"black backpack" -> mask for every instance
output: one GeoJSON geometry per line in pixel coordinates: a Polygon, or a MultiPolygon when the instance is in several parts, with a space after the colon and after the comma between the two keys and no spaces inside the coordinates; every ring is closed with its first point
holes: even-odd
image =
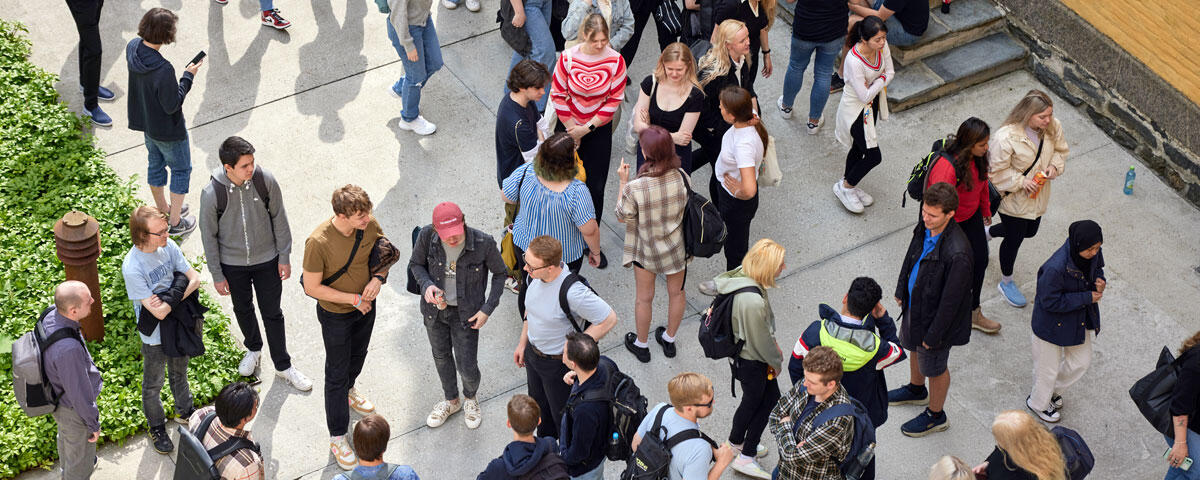
{"type": "Polygon", "coordinates": [[[693,190],[686,175],[682,175],[687,189],[687,200],[682,225],[684,236],[684,248],[688,256],[709,258],[722,250],[727,234],[725,223],[715,205],[708,199],[693,190]]]}
{"type": "Polygon", "coordinates": [[[666,429],[661,425],[663,416],[667,410],[672,409],[673,405],[667,404],[659,410],[651,427],[642,438],[637,449],[627,462],[627,466],[620,476],[620,480],[669,480],[670,474],[670,465],[673,455],[671,450],[681,442],[692,439],[701,438],[708,442],[714,450],[718,448],[717,444],[705,434],[697,429],[688,429],[677,433],[668,438],[666,429]]]}
{"type": "Polygon", "coordinates": [[[569,480],[570,476],[567,472],[566,464],[557,453],[549,450],[541,459],[532,470],[517,478],[520,480],[569,480]]]}
{"type": "Polygon", "coordinates": [[[574,329],[579,332],[582,332],[591,326],[591,322],[585,319],[582,325],[578,323],[570,308],[567,295],[570,288],[576,283],[581,283],[594,293],[596,293],[585,278],[574,272],[568,271],[567,275],[564,279],[560,287],[559,294],[559,305],[574,329]]]}
{"type": "MultiPolygon", "coordinates": [[[[847,480],[858,480],[874,458],[874,450],[876,442],[875,428],[864,406],[856,399],[850,396],[850,403],[846,403],[834,405],[816,415],[810,427],[815,430],[836,417],[849,416],[853,418],[853,434],[849,450],[844,459],[840,459],[839,470],[847,480]]],[[[798,418],[793,424],[793,432],[799,441],[797,431],[803,420],[798,418]]]]}
{"type": "MultiPolygon", "coordinates": [[[[922,201],[929,173],[937,161],[942,155],[942,151],[950,137],[948,136],[934,142],[929,153],[919,160],[912,170],[906,184],[907,195],[917,201],[922,201]]],[[[902,195],[902,208],[906,206],[906,198],[902,195]]]]}
{"type": "MultiPolygon", "coordinates": [[[[228,204],[228,196],[227,187],[219,182],[215,176],[210,176],[210,182],[212,186],[216,204],[216,211],[218,220],[223,216],[228,204]]],[[[265,208],[269,210],[269,202],[270,204],[269,192],[262,169],[256,166],[251,178],[252,183],[265,208]]]]}
{"type": "MultiPolygon", "coordinates": [[[[587,390],[580,395],[571,398],[566,405],[566,410],[572,416],[575,408],[579,403],[593,401],[606,402],[609,406],[610,417],[608,427],[604,430],[607,440],[604,454],[611,461],[627,461],[632,455],[631,443],[639,425],[646,416],[648,401],[642,394],[632,378],[620,371],[614,362],[606,356],[601,356],[597,369],[603,369],[608,375],[604,388],[587,390]]],[[[564,415],[565,422],[569,415],[564,415]]]]}
{"type": "Polygon", "coordinates": [[[250,449],[257,453],[261,454],[258,444],[243,437],[234,436],[211,449],[205,449],[201,440],[217,416],[215,411],[207,414],[197,430],[200,438],[194,435],[184,426],[178,426],[179,441],[174,480],[217,480],[221,478],[216,465],[217,460],[243,449],[250,449]]]}
{"type": "Polygon", "coordinates": [[[1083,480],[1093,468],[1095,462],[1093,454],[1078,432],[1062,426],[1055,426],[1051,430],[1061,448],[1070,480],[1083,480]]]}
{"type": "Polygon", "coordinates": [[[707,310],[702,313],[698,336],[700,344],[706,357],[713,359],[734,358],[739,354],[745,344],[745,340],[737,339],[733,331],[732,314],[734,299],[738,294],[753,292],[762,295],[761,289],[756,286],[747,286],[729,293],[717,295],[707,310]]]}

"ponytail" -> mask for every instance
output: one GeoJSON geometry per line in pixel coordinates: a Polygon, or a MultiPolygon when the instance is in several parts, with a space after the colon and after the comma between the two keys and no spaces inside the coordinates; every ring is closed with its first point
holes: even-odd
{"type": "Polygon", "coordinates": [[[846,36],[845,46],[848,50],[861,41],[868,40],[881,32],[887,32],[887,27],[883,20],[876,16],[868,16],[859,21],[854,23],[846,36]]]}
{"type": "Polygon", "coordinates": [[[768,133],[761,120],[755,121],[753,106],[753,98],[749,92],[740,86],[732,85],[723,89],[719,95],[719,101],[724,106],[726,111],[738,122],[751,122],[761,140],[763,146],[764,158],[768,141],[768,133]]]}

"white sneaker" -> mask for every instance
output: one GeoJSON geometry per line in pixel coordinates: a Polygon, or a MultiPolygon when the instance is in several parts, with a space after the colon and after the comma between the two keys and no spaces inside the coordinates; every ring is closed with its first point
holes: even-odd
{"type": "Polygon", "coordinates": [[[358,460],[356,455],[346,440],[344,435],[336,437],[331,437],[331,441],[330,448],[340,468],[345,471],[353,470],[357,465],[358,460]]]}
{"type": "Polygon", "coordinates": [[[362,415],[367,415],[375,412],[375,407],[372,402],[368,399],[355,388],[350,388],[348,395],[349,406],[362,415]]]}
{"type": "Polygon", "coordinates": [[[847,189],[843,186],[843,182],[839,180],[833,187],[833,192],[847,210],[853,213],[862,213],[864,210],[863,204],[859,198],[851,189],[847,189]]]}
{"type": "Polygon", "coordinates": [[[444,400],[437,403],[427,418],[427,425],[432,428],[438,427],[444,424],[447,419],[452,415],[462,409],[463,402],[452,403],[449,401],[444,400]]]}
{"type": "Polygon", "coordinates": [[[1031,397],[1027,397],[1026,406],[1044,421],[1048,423],[1056,423],[1060,421],[1061,417],[1057,409],[1053,403],[1045,410],[1037,410],[1031,403],[1031,397]]]}
{"type": "Polygon", "coordinates": [[[436,125],[428,121],[421,116],[419,116],[411,122],[401,119],[398,125],[400,129],[412,131],[419,135],[428,135],[433,134],[436,130],[436,125]]]}
{"type": "Polygon", "coordinates": [[[481,7],[479,0],[466,0],[466,8],[472,12],[476,12],[480,11],[481,7]]]}
{"type": "Polygon", "coordinates": [[[852,192],[856,194],[859,199],[864,207],[871,206],[874,202],[873,197],[859,187],[855,187],[852,192]]]}
{"type": "Polygon", "coordinates": [[[824,120],[823,116],[818,119],[816,124],[810,122],[806,123],[807,133],[810,135],[817,135],[820,129],[823,124],[824,120]]]}
{"type": "Polygon", "coordinates": [[[313,385],[311,380],[293,366],[283,371],[276,371],[277,376],[284,379],[293,387],[301,391],[307,392],[311,390],[313,385]]]}
{"type": "Polygon", "coordinates": [[[259,351],[248,351],[244,356],[239,365],[238,370],[239,374],[243,376],[253,376],[260,362],[261,352],[259,351]]]}
{"type": "Polygon", "coordinates": [[[464,417],[466,425],[469,429],[476,429],[481,425],[482,419],[482,413],[480,408],[476,399],[468,398],[464,402],[463,407],[464,417]]]}
{"type": "Polygon", "coordinates": [[[450,0],[442,0],[441,3],[443,7],[449,10],[457,9],[458,5],[458,4],[453,2],[450,0]]]}
{"type": "Polygon", "coordinates": [[[790,119],[792,115],[792,107],[784,107],[782,102],[783,98],[781,95],[777,100],[777,107],[779,111],[781,118],[786,119],[790,119]]]}
{"type": "Polygon", "coordinates": [[[765,480],[769,480],[771,478],[771,474],[762,468],[754,459],[745,460],[744,462],[740,455],[731,465],[734,470],[748,476],[765,480]]]}
{"type": "Polygon", "coordinates": [[[714,280],[709,280],[701,283],[698,287],[699,291],[703,294],[709,296],[714,296],[718,295],[717,287],[714,280]]]}

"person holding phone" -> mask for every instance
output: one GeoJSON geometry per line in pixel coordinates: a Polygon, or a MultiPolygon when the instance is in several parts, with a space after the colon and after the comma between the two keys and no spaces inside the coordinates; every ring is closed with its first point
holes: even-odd
{"type": "Polygon", "coordinates": [[[1200,446],[1200,403],[1200,348],[1195,348],[1200,342],[1200,331],[1197,331],[1182,343],[1179,352],[1179,369],[1178,379],[1172,392],[1170,408],[1172,419],[1173,436],[1167,436],[1166,441],[1170,447],[1164,456],[1169,466],[1164,480],[1186,479],[1191,480],[1200,479],[1200,469],[1191,466],[1194,455],[1192,449],[1200,446]]]}

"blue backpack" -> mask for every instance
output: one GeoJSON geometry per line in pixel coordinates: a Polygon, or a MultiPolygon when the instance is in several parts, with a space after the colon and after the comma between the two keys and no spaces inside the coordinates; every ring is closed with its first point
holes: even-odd
{"type": "Polygon", "coordinates": [[[1095,461],[1092,452],[1077,431],[1061,426],[1055,426],[1051,430],[1059,444],[1065,461],[1070,480],[1083,480],[1093,468],[1095,461]]]}
{"type": "MultiPolygon", "coordinates": [[[[851,397],[850,403],[834,405],[816,415],[811,425],[814,431],[827,422],[837,417],[850,416],[854,418],[853,435],[849,451],[844,459],[840,460],[839,469],[847,480],[858,480],[874,458],[874,450],[876,441],[875,428],[864,406],[858,400],[851,397]]],[[[793,433],[798,437],[797,431],[803,419],[797,419],[793,425],[793,433]]]]}

